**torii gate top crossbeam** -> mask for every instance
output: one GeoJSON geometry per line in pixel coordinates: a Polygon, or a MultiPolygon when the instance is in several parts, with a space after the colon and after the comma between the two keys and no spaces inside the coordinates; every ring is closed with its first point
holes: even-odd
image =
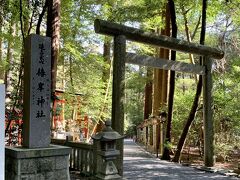
{"type": "Polygon", "coordinates": [[[224,57],[224,52],[216,48],[206,46],[187,42],[187,41],[177,39],[161,35],[157,35],[153,33],[148,33],[138,29],[122,25],[106,21],[98,19],[96,19],[94,23],[95,31],[97,33],[114,36],[121,35],[127,36],[126,37],[126,39],[142,43],[146,43],[148,44],[170,49],[198,55],[211,57],[216,59],[220,59],[224,57]]]}

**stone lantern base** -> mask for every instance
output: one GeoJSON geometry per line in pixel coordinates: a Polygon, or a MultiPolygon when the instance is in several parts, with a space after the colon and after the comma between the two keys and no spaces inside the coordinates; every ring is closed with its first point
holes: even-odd
{"type": "Polygon", "coordinates": [[[5,180],[26,180],[30,179],[39,180],[70,180],[69,167],[69,154],[72,148],[61,146],[51,145],[47,148],[39,148],[31,149],[16,147],[5,147],[6,153],[6,157],[5,161],[6,166],[5,171],[5,180]]]}
{"type": "Polygon", "coordinates": [[[117,174],[113,175],[109,175],[105,176],[105,175],[100,174],[96,176],[97,179],[102,180],[112,180],[112,179],[116,180],[120,180],[123,178],[121,176],[117,174]]]}
{"type": "Polygon", "coordinates": [[[107,180],[116,179],[122,179],[122,177],[118,174],[118,170],[117,169],[112,161],[108,161],[104,163],[103,164],[103,165],[99,172],[96,176],[97,179],[107,180]]]}

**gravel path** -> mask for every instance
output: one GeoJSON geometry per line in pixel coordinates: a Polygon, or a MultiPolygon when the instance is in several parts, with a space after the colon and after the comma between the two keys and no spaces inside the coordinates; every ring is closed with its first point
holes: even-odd
{"type": "Polygon", "coordinates": [[[194,168],[190,167],[183,166],[179,164],[161,160],[152,156],[152,155],[148,153],[143,149],[131,140],[127,138],[124,142],[124,179],[139,180],[179,180],[208,180],[215,179],[219,180],[228,179],[226,180],[240,179],[235,177],[229,177],[221,175],[216,173],[212,173],[198,170],[194,168]]]}

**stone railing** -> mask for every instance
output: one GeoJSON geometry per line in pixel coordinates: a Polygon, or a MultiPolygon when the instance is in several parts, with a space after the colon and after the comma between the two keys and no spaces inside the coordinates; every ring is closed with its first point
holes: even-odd
{"type": "Polygon", "coordinates": [[[91,144],[76,142],[71,141],[62,139],[52,139],[51,142],[53,144],[71,147],[72,149],[69,160],[70,160],[70,170],[77,171],[78,171],[84,176],[93,176],[95,173],[96,175],[97,159],[96,154],[96,144],[93,145],[91,144]]]}

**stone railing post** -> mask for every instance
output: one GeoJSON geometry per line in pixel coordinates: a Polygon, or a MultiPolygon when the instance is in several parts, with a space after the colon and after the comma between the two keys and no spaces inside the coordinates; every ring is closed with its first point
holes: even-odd
{"type": "Polygon", "coordinates": [[[65,143],[66,145],[69,141],[73,141],[73,136],[69,135],[65,137],[67,138],[66,139],[65,143]]]}

